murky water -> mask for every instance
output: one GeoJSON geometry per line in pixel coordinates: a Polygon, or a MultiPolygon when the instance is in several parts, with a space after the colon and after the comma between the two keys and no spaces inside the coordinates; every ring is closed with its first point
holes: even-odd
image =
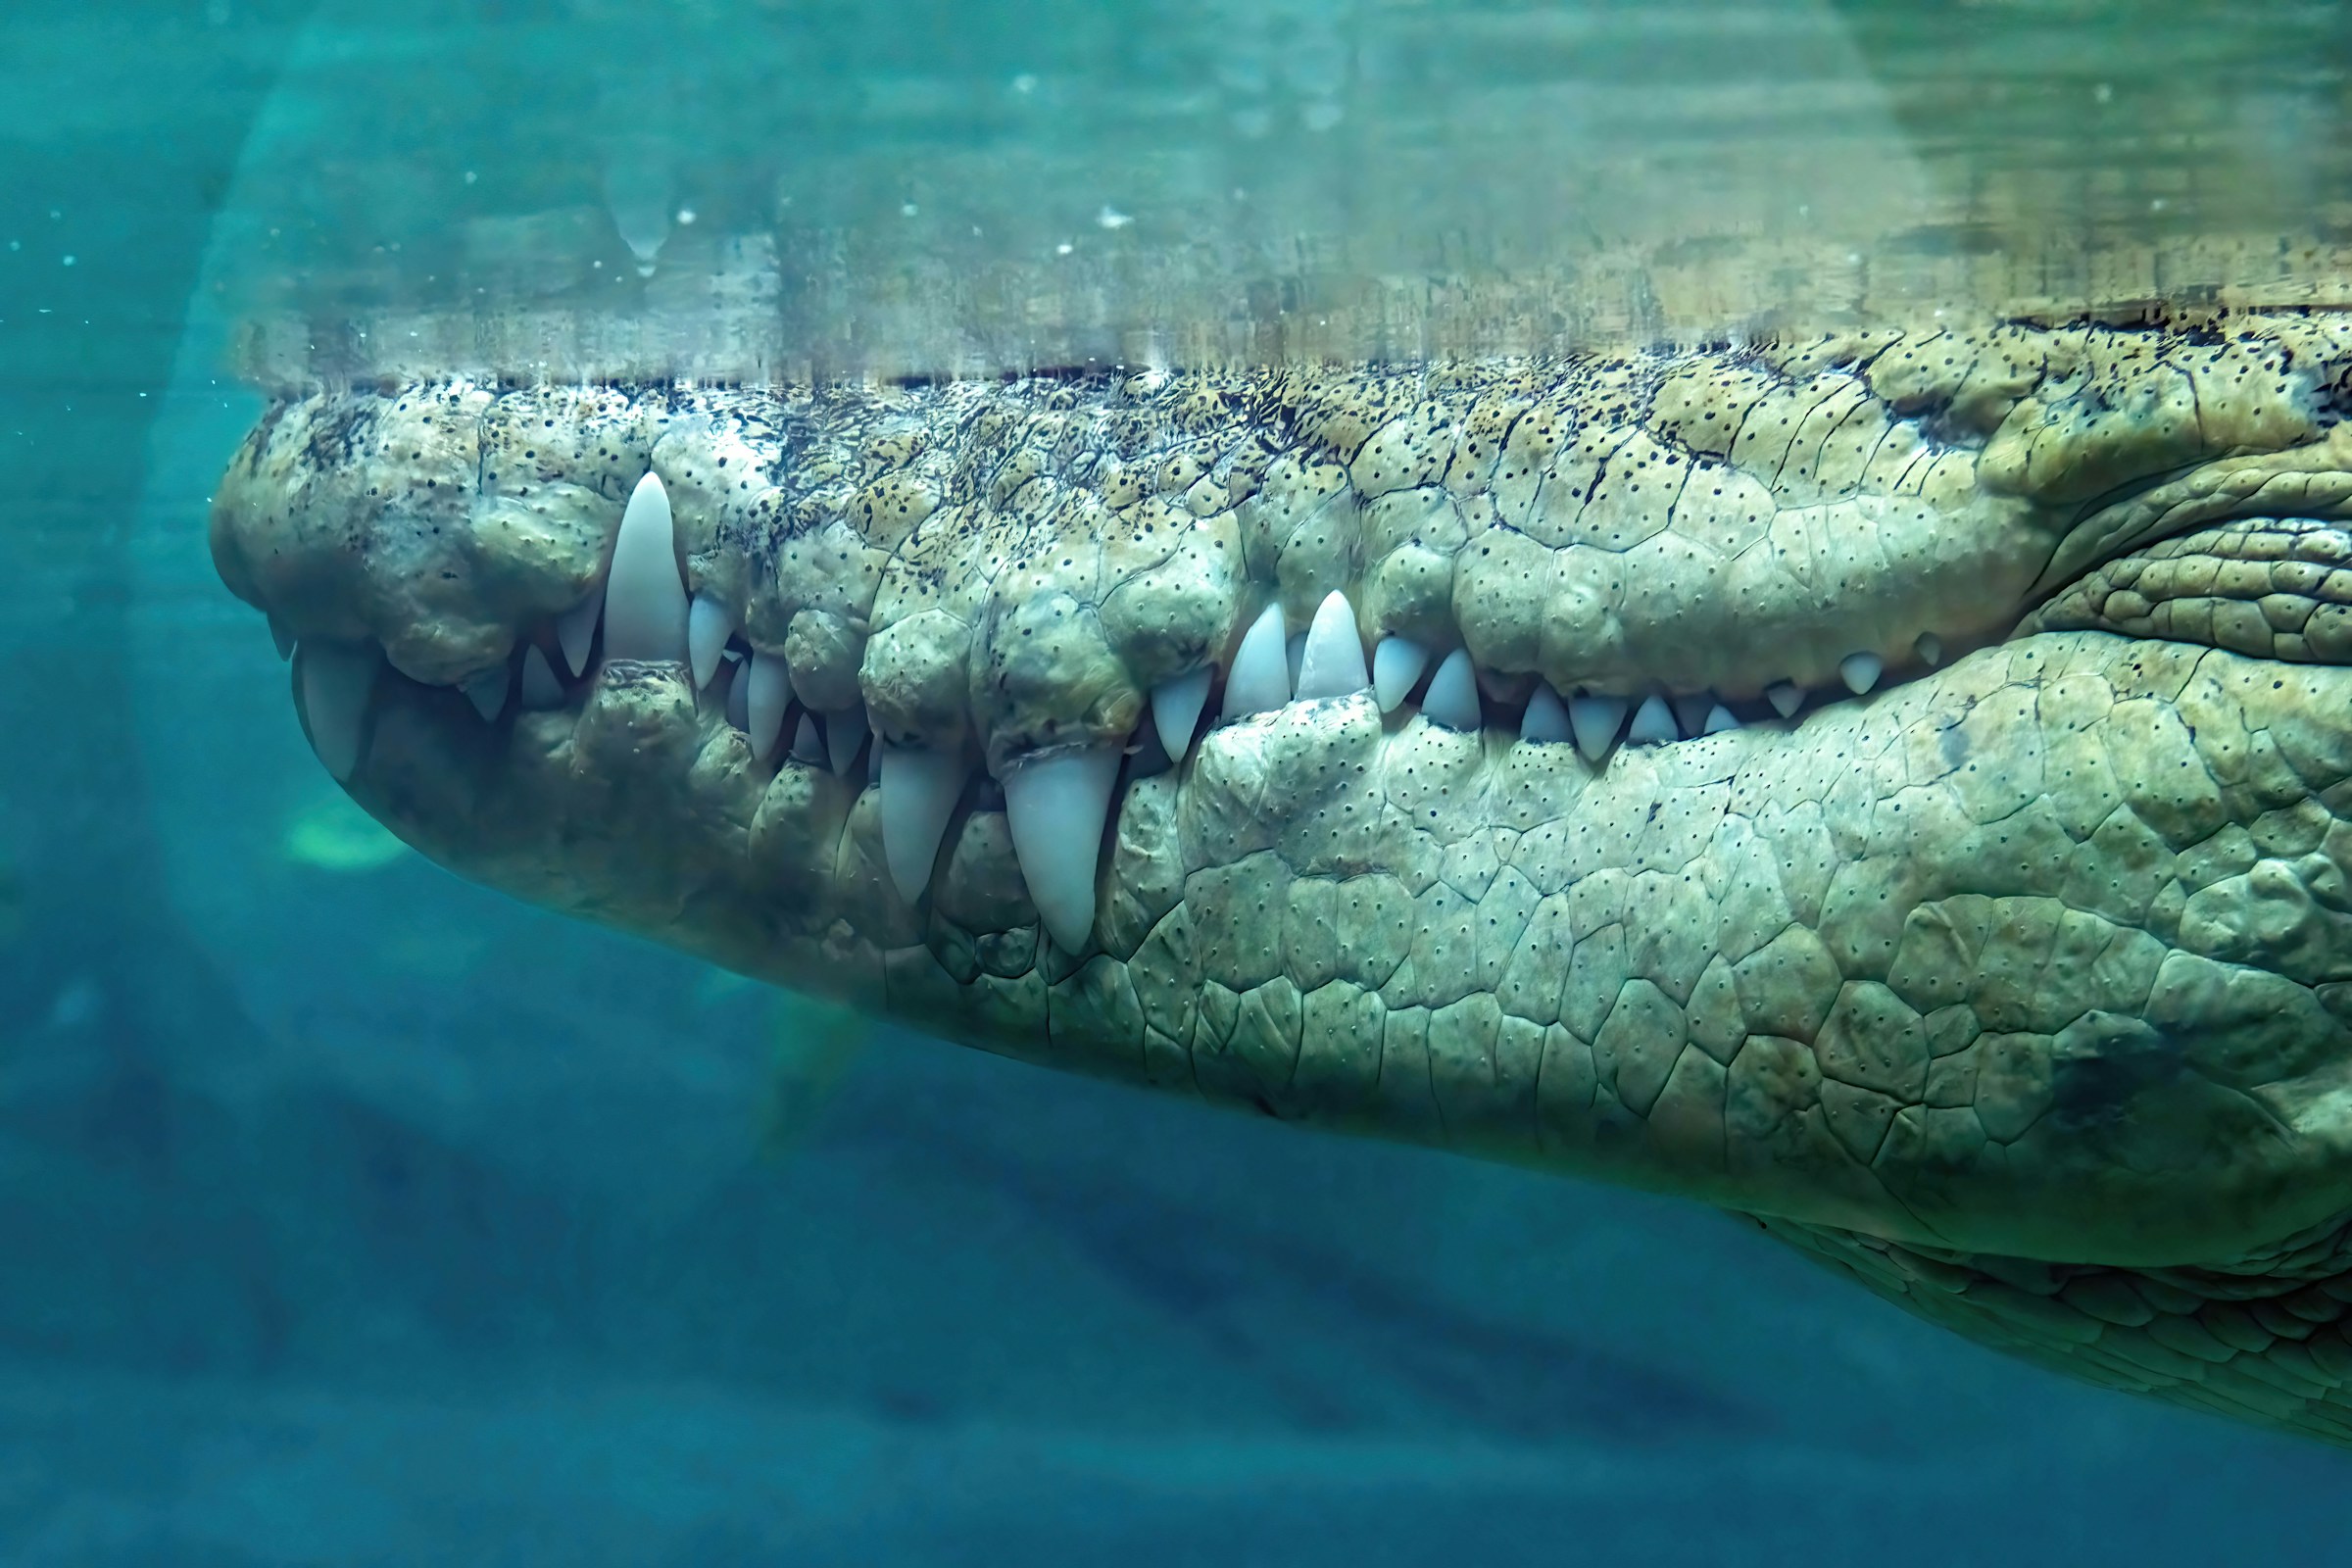
{"type": "Polygon", "coordinates": [[[352,818],[304,749],[266,632],[212,577],[200,522],[213,475],[258,403],[242,383],[431,368],[534,373],[931,374],[1049,365],[1486,353],[1975,310],[2130,313],[2151,300],[2343,303],[2352,283],[2352,18],[2341,5],[1267,4],[111,4],[0,18],[0,442],[15,481],[0,543],[0,1559],[24,1563],[1788,1562],[2206,1564],[2341,1550],[2340,1456],[2063,1384],[1906,1319],[1710,1214],[1648,1199],[1209,1115],[888,1035],[859,1052],[818,1021],[678,959],[458,885],[352,818]]]}

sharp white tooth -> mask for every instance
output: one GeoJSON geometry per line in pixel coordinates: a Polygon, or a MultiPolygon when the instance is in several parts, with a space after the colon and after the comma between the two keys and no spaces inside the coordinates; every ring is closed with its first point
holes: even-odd
{"type": "Polygon", "coordinates": [[[692,598],[688,622],[689,662],[697,691],[709,688],[727,643],[735,628],[732,614],[709,592],[699,592],[692,598]]]}
{"type": "Polygon", "coordinates": [[[849,709],[827,715],[824,727],[829,764],[836,775],[845,776],[851,771],[866,740],[868,724],[866,710],[861,703],[849,709]]]}
{"type": "Polygon", "coordinates": [[[570,674],[576,679],[584,670],[605,598],[602,587],[590,592],[588,597],[557,617],[556,630],[560,648],[570,674]]]}
{"type": "Polygon", "coordinates": [[[564,700],[564,690],[545,656],[536,645],[527,647],[523,662],[520,693],[522,707],[533,710],[544,710],[562,707],[564,700]]]}
{"type": "Polygon", "coordinates": [[[748,665],[748,674],[741,678],[747,687],[747,727],[755,756],[763,760],[773,754],[790,701],[789,667],[784,656],[756,650],[748,665]]]}
{"type": "Polygon", "coordinates": [[[944,833],[964,786],[966,768],[959,755],[878,743],[881,827],[886,869],[902,899],[910,906],[917,902],[928,883],[944,833]]]}
{"type": "Polygon", "coordinates": [[[1520,735],[1522,741],[1555,743],[1569,741],[1574,736],[1566,707],[1548,684],[1539,683],[1531,697],[1522,720],[1520,735]]]}
{"type": "Polygon", "coordinates": [[[1695,736],[1701,733],[1708,713],[1715,705],[1713,694],[1706,692],[1670,697],[1669,705],[1680,733],[1684,736],[1695,736]]]}
{"type": "Polygon", "coordinates": [[[1284,642],[1284,618],[1279,605],[1268,605],[1242,639],[1226,680],[1221,717],[1230,720],[1282,707],[1289,702],[1292,690],[1284,642]]]}
{"type": "Polygon", "coordinates": [[[1152,721],[1161,745],[1172,760],[1181,761],[1190,750],[1214,673],[1206,667],[1161,682],[1152,692],[1152,721]]]}
{"type": "Polygon", "coordinates": [[[1764,695],[1775,710],[1784,718],[1792,716],[1804,701],[1804,693],[1792,683],[1785,680],[1766,686],[1764,695]]]}
{"type": "Polygon", "coordinates": [[[1671,744],[1682,737],[1669,706],[1663,698],[1653,694],[1643,700],[1636,710],[1627,734],[1628,744],[1641,745],[1671,744]]]}
{"type": "Polygon", "coordinates": [[[1915,654],[1924,664],[1932,667],[1939,664],[1942,657],[1942,646],[1938,637],[1931,632],[1920,634],[1914,645],[1915,654]]]}
{"type": "Polygon", "coordinates": [[[1482,715],[1474,669],[1465,650],[1455,649],[1441,662],[1424,695],[1421,707],[1423,717],[1455,731],[1472,731],[1480,726],[1482,715]]]}
{"type": "Polygon", "coordinates": [[[297,640],[274,614],[268,616],[268,623],[277,655],[282,662],[290,660],[297,645],[297,640]]]}
{"type": "Polygon", "coordinates": [[[1568,710],[1573,734],[1579,751],[1590,762],[1597,763],[1605,758],[1616,739],[1630,706],[1628,700],[1620,697],[1581,695],[1569,700],[1568,710]]]}
{"type": "Polygon", "coordinates": [[[1849,691],[1858,696],[1868,693],[1878,682],[1883,672],[1883,662],[1878,655],[1867,652],[1856,652],[1845,657],[1839,663],[1840,676],[1849,691]]]}
{"type": "Polygon", "coordinates": [[[1383,638],[1376,647],[1373,662],[1373,683],[1379,705],[1384,712],[1392,711],[1405,700],[1430,661],[1430,652],[1420,644],[1400,636],[1392,635],[1383,638]]]}
{"type": "Polygon", "coordinates": [[[1722,705],[1717,703],[1709,711],[1703,724],[1703,734],[1710,735],[1741,727],[1740,719],[1722,705]]]}
{"type": "Polygon", "coordinates": [[[749,709],[750,672],[747,662],[729,661],[720,678],[727,686],[724,713],[728,723],[749,736],[751,728],[749,709]]]}
{"type": "Polygon", "coordinates": [[[827,764],[827,758],[822,738],[812,714],[805,710],[799,716],[798,724],[790,751],[791,758],[796,761],[814,766],[827,764]]]}
{"type": "Polygon", "coordinates": [[[1117,746],[1062,750],[1007,767],[1003,780],[1008,828],[1027,888],[1049,935],[1065,953],[1082,953],[1090,941],[1096,906],[1096,877],[1102,828],[1122,754],[1117,746]]]}
{"type": "Polygon", "coordinates": [[[511,667],[503,664],[463,684],[461,688],[485,722],[495,722],[504,710],[512,685],[511,667]]]}
{"type": "Polygon", "coordinates": [[[338,782],[348,781],[360,760],[369,697],[383,658],[374,643],[359,645],[320,642],[300,644],[299,675],[303,697],[303,710],[314,751],[324,767],[338,782]]]}
{"type": "Polygon", "coordinates": [[[684,662],[689,655],[687,598],[676,561],[672,515],[664,488],[657,475],[648,471],[631,495],[617,535],[605,591],[605,652],[608,660],[684,662]]]}
{"type": "Polygon", "coordinates": [[[1295,689],[1296,700],[1342,697],[1364,690],[1370,683],[1353,612],[1344,593],[1333,591],[1321,603],[1307,632],[1295,689]]]}

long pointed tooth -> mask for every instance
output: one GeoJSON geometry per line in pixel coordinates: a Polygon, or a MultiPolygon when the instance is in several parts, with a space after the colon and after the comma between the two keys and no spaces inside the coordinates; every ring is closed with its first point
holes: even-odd
{"type": "Polygon", "coordinates": [[[485,722],[495,722],[503,712],[512,687],[512,674],[510,665],[502,664],[465,683],[461,688],[485,722]]]}
{"type": "Polygon", "coordinates": [[[1921,633],[1915,641],[1914,648],[1915,654],[1924,664],[1932,667],[1939,664],[1942,658],[1942,647],[1939,637],[1932,632],[1921,633]]]}
{"type": "Polygon", "coordinates": [[[1606,757],[1625,719],[1629,705],[1628,700],[1618,697],[1581,695],[1570,700],[1568,710],[1572,729],[1579,752],[1591,762],[1597,763],[1606,757]]]}
{"type": "Polygon", "coordinates": [[[303,710],[314,751],[329,774],[339,782],[347,782],[360,761],[369,698],[384,657],[373,642],[360,645],[314,642],[300,645],[298,669],[303,699],[303,710]]]}
{"type": "Polygon", "coordinates": [[[630,496],[616,539],[605,592],[605,648],[607,660],[684,662],[689,655],[687,598],[676,561],[671,509],[661,479],[649,470],[630,496]]]}
{"type": "Polygon", "coordinates": [[[1181,761],[1190,750],[1211,685],[1213,670],[1205,667],[1162,682],[1152,689],[1151,700],[1153,724],[1162,748],[1173,761],[1181,761]]]}
{"type": "Polygon", "coordinates": [[[524,709],[544,710],[562,707],[564,700],[564,691],[543,652],[534,644],[526,648],[522,668],[520,699],[524,709]]]}
{"type": "Polygon", "coordinates": [[[846,776],[855,764],[867,737],[868,721],[865,708],[860,702],[849,709],[827,715],[824,727],[829,763],[836,776],[846,776]]]}
{"type": "Polygon", "coordinates": [[[1003,779],[1008,828],[1025,882],[1049,935],[1065,953],[1082,953],[1091,939],[1096,904],[1096,878],[1103,823],[1122,756],[1118,747],[1097,747],[1050,753],[1007,768],[1003,779]]]}
{"type": "Polygon", "coordinates": [[[1295,700],[1342,697],[1364,690],[1370,683],[1354,614],[1345,595],[1335,590],[1322,601],[1307,632],[1295,690],[1295,700]]]}
{"type": "Polygon", "coordinates": [[[1474,670],[1466,650],[1454,649],[1439,665],[1424,695],[1421,707],[1423,717],[1455,731],[1470,731],[1479,728],[1482,716],[1474,670]]]}
{"type": "Polygon", "coordinates": [[[689,661],[695,687],[699,691],[710,687],[721,655],[735,629],[733,614],[714,596],[705,591],[696,593],[691,602],[688,620],[689,661]]]}
{"type": "Polygon", "coordinates": [[[1373,662],[1373,683],[1379,705],[1384,712],[1394,711],[1407,697],[1431,659],[1429,649],[1403,636],[1391,635],[1383,638],[1376,647],[1373,662]]]}
{"type": "Polygon", "coordinates": [[[742,678],[747,690],[747,729],[755,757],[764,760],[773,754],[790,700],[789,665],[784,656],[756,650],[749,662],[748,673],[742,678]]]}
{"type": "Polygon", "coordinates": [[[1566,742],[1574,737],[1567,708],[1547,683],[1539,683],[1530,699],[1521,723],[1520,740],[1549,743],[1566,742]]]}
{"type": "Polygon", "coordinates": [[[1637,710],[1627,733],[1627,743],[1635,745],[1650,745],[1669,744],[1681,739],[1681,733],[1669,706],[1663,698],[1654,694],[1645,698],[1637,710]]]}
{"type": "Polygon", "coordinates": [[[576,679],[585,668],[598,621],[604,607],[605,593],[601,586],[579,603],[557,617],[556,628],[559,646],[570,674],[576,679]]]}
{"type": "Polygon", "coordinates": [[[1763,694],[1775,710],[1785,719],[1792,716],[1804,701],[1804,693],[1791,682],[1784,680],[1767,686],[1763,694]]]}
{"type": "Polygon", "coordinates": [[[297,645],[296,638],[275,615],[271,614],[267,619],[276,653],[282,662],[290,660],[297,645]]]}
{"type": "Polygon", "coordinates": [[[749,736],[751,727],[749,710],[750,671],[748,662],[730,661],[726,670],[718,676],[727,686],[724,714],[728,723],[749,736]]]}
{"type": "Polygon", "coordinates": [[[1844,657],[1839,665],[1840,676],[1849,691],[1858,696],[1867,693],[1876,686],[1883,672],[1883,662],[1878,655],[1865,651],[1860,651],[1844,657]]]}
{"type": "Polygon", "coordinates": [[[1242,639],[1226,680],[1221,717],[1230,720],[1282,707],[1289,702],[1292,690],[1284,639],[1284,618],[1279,605],[1268,605],[1242,639]]]}
{"type": "Polygon", "coordinates": [[[1740,720],[1725,707],[1719,703],[1712,707],[1705,718],[1702,734],[1709,735],[1741,728],[1740,720]]]}
{"type": "Polygon", "coordinates": [[[812,766],[826,765],[828,760],[823,740],[814,717],[805,710],[800,715],[789,755],[794,760],[812,766]]]}
{"type": "Polygon", "coordinates": [[[945,830],[961,794],[967,770],[959,755],[878,743],[881,827],[886,869],[902,899],[910,906],[916,903],[928,884],[945,830]]]}

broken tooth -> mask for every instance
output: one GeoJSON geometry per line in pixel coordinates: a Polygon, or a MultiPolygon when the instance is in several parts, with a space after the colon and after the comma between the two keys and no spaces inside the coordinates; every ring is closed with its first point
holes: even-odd
{"type": "Polygon", "coordinates": [[[1664,699],[1654,694],[1644,699],[1635,712],[1626,737],[1630,745],[1653,745],[1670,744],[1680,739],[1681,733],[1671,710],[1664,699]]]}
{"type": "Polygon", "coordinates": [[[1181,761],[1190,750],[1211,685],[1213,670],[1205,667],[1162,682],[1153,688],[1151,698],[1152,720],[1159,742],[1171,760],[1181,761]]]}
{"type": "Polygon", "coordinates": [[[739,678],[747,691],[747,728],[755,757],[764,760],[774,752],[790,701],[789,664],[783,656],[756,650],[748,663],[748,674],[739,678]]]}
{"type": "Polygon", "coordinates": [[[1344,697],[1364,690],[1370,682],[1352,610],[1344,594],[1335,590],[1322,601],[1308,629],[1295,687],[1295,700],[1344,697]]]}
{"type": "Polygon", "coordinates": [[[464,683],[461,688],[485,722],[495,722],[503,712],[512,685],[512,673],[509,665],[503,663],[464,683]]]}
{"type": "Polygon", "coordinates": [[[526,648],[522,667],[520,696],[522,707],[531,710],[546,710],[561,707],[564,702],[564,690],[545,655],[535,644],[526,648]]]}
{"type": "Polygon", "coordinates": [[[1120,763],[1121,749],[1111,746],[1069,749],[1038,756],[1007,767],[1003,779],[1008,829],[1028,892],[1050,936],[1065,953],[1078,954],[1090,943],[1096,905],[1096,879],[1102,828],[1120,763]]]}
{"type": "Polygon", "coordinates": [[[1784,680],[1767,686],[1763,694],[1774,710],[1785,719],[1792,716],[1804,702],[1804,693],[1791,682],[1784,680]]]}
{"type": "Polygon", "coordinates": [[[1590,763],[1597,764],[1606,757],[1625,719],[1630,704],[1624,697],[1579,695],[1569,702],[1568,710],[1572,731],[1578,750],[1590,763]]]}
{"type": "Polygon", "coordinates": [[[722,653],[735,629],[734,618],[730,612],[707,591],[695,593],[691,603],[688,621],[689,662],[696,691],[709,689],[722,653]]]}
{"type": "Polygon", "coordinates": [[[1857,696],[1867,694],[1878,682],[1884,670],[1883,661],[1878,655],[1864,651],[1858,651],[1847,656],[1839,662],[1840,677],[1850,692],[1857,696]]]}
{"type": "Polygon", "coordinates": [[[1921,662],[1932,667],[1939,664],[1942,657],[1942,646],[1938,637],[1930,631],[1922,634],[1914,642],[1914,651],[1921,662]]]}
{"type": "MultiPolygon", "coordinates": [[[[727,671],[720,676],[727,686],[723,714],[730,725],[749,736],[751,731],[749,705],[750,674],[748,662],[730,661],[727,671]]],[[[755,747],[754,757],[760,755],[755,747]]]]}
{"type": "Polygon", "coordinates": [[[1269,604],[1246,633],[1238,649],[1226,680],[1221,719],[1231,720],[1282,707],[1289,702],[1292,693],[1284,635],[1283,615],[1279,605],[1269,604]]]}
{"type": "Polygon", "coordinates": [[[1446,727],[1458,731],[1473,731],[1481,725],[1482,713],[1474,671],[1466,650],[1455,649],[1441,662],[1424,695],[1421,707],[1423,716],[1446,727]]]}
{"type": "Polygon", "coordinates": [[[557,617],[556,630],[560,649],[571,675],[576,679],[585,668],[598,621],[604,606],[605,595],[601,585],[579,603],[557,617]]]}
{"type": "Polygon", "coordinates": [[[1711,708],[1705,718],[1701,733],[1708,735],[1740,728],[1740,720],[1719,702],[1711,708]]]}
{"type": "Polygon", "coordinates": [[[649,470],[629,498],[616,539],[604,593],[605,654],[609,661],[684,662],[688,658],[688,610],[685,589],[677,567],[671,508],[660,478],[649,470]]]}
{"type": "Polygon", "coordinates": [[[1547,683],[1539,683],[1531,697],[1521,722],[1520,739],[1524,741],[1554,743],[1570,741],[1574,733],[1566,707],[1547,683]]]}
{"type": "Polygon", "coordinates": [[[868,733],[868,721],[865,708],[861,703],[826,716],[824,727],[828,760],[832,770],[838,776],[845,776],[851,771],[863,748],[868,733]]]}
{"type": "Polygon", "coordinates": [[[901,898],[909,906],[916,904],[928,884],[947,825],[962,793],[966,769],[959,755],[878,742],[877,783],[885,866],[901,898]]]}
{"type": "Polygon", "coordinates": [[[356,769],[362,751],[369,698],[384,657],[377,645],[308,642],[298,645],[298,677],[301,685],[303,713],[316,756],[336,782],[347,782],[356,769]]]}
{"type": "Polygon", "coordinates": [[[1382,638],[1376,647],[1373,660],[1373,684],[1379,706],[1384,712],[1393,711],[1407,698],[1431,659],[1429,649],[1403,636],[1391,635],[1382,638]]]}

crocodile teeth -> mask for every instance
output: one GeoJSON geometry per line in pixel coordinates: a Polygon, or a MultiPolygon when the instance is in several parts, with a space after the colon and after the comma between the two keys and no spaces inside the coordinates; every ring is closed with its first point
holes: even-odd
{"type": "Polygon", "coordinates": [[[1165,680],[1152,689],[1151,699],[1152,718],[1159,742],[1171,760],[1180,762],[1189,752],[1211,683],[1214,671],[1206,667],[1165,680]]]}
{"type": "Polygon", "coordinates": [[[375,644],[307,643],[300,646],[299,673],[303,697],[303,710],[314,751],[326,770],[339,782],[348,781],[359,761],[369,696],[384,658],[375,644]]]}
{"type": "Polygon", "coordinates": [[[827,716],[824,727],[828,760],[832,770],[838,776],[846,776],[854,766],[866,739],[868,724],[866,710],[861,703],[827,716]]]}
{"type": "Polygon", "coordinates": [[[1653,694],[1643,700],[1635,713],[1627,734],[1628,744],[1639,745],[1669,744],[1680,739],[1681,734],[1671,710],[1663,698],[1653,694]]]}
{"type": "Polygon", "coordinates": [[[726,671],[718,677],[727,685],[723,714],[730,725],[750,736],[749,701],[750,671],[747,662],[729,661],[726,671]]]}
{"type": "Polygon", "coordinates": [[[732,614],[709,592],[699,592],[692,598],[688,621],[689,661],[695,688],[700,691],[710,687],[724,649],[735,628],[732,614]]]}
{"type": "Polygon", "coordinates": [[[1344,594],[1335,590],[1322,601],[1306,634],[1298,675],[1295,685],[1296,700],[1345,697],[1366,689],[1370,682],[1352,610],[1344,594]]]}
{"type": "Polygon", "coordinates": [[[928,883],[947,825],[961,795],[967,770],[958,755],[880,743],[877,778],[885,866],[898,893],[909,906],[917,902],[928,883]]]}
{"type": "Polygon", "coordinates": [[[1858,696],[1867,693],[1876,686],[1883,672],[1883,662],[1878,655],[1867,652],[1857,652],[1844,657],[1839,665],[1840,676],[1849,691],[1858,696]]]}
{"type": "Polygon", "coordinates": [[[1717,705],[1711,693],[1704,691],[1671,698],[1668,703],[1679,730],[1683,736],[1695,736],[1701,733],[1708,713],[1717,705]]]}
{"type": "Polygon", "coordinates": [[[1392,711],[1404,701],[1432,658],[1429,650],[1418,643],[1400,636],[1392,635],[1383,638],[1376,647],[1373,660],[1373,683],[1379,706],[1384,712],[1392,711]]]}
{"type": "Polygon", "coordinates": [[[1424,695],[1421,707],[1423,717],[1457,732],[1478,729],[1483,719],[1474,672],[1466,650],[1455,649],[1441,662],[1424,695]]]}
{"type": "Polygon", "coordinates": [[[1574,737],[1567,708],[1548,684],[1539,684],[1531,697],[1521,722],[1520,738],[1524,741],[1550,743],[1566,742],[1574,737]]]}
{"type": "Polygon", "coordinates": [[[1082,952],[1091,938],[1096,903],[1096,876],[1103,823],[1120,763],[1121,752],[1117,746],[1060,750],[1007,767],[1003,780],[1008,830],[1030,896],[1053,942],[1070,954],[1082,952]]]}
{"type": "Polygon", "coordinates": [[[1725,707],[1719,703],[1712,707],[1705,718],[1701,733],[1708,735],[1740,728],[1740,721],[1725,707]]]}
{"type": "Polygon", "coordinates": [[[485,722],[495,722],[504,710],[512,685],[511,668],[504,663],[465,683],[460,687],[485,722]]]}
{"type": "Polygon", "coordinates": [[[608,660],[683,662],[688,656],[687,598],[677,567],[671,508],[660,478],[650,470],[633,490],[618,530],[605,591],[605,652],[608,660]]]}
{"type": "Polygon", "coordinates": [[[1280,606],[1269,604],[1243,638],[1226,680],[1221,718],[1231,720],[1282,707],[1290,700],[1291,688],[1280,606]]]}
{"type": "Polygon", "coordinates": [[[1791,717],[1803,703],[1804,693],[1790,681],[1780,681],[1766,687],[1764,695],[1775,710],[1784,718],[1791,717]]]}
{"type": "Polygon", "coordinates": [[[827,757],[823,741],[814,718],[805,710],[800,715],[789,755],[794,760],[813,766],[827,764],[827,757]]]}
{"type": "Polygon", "coordinates": [[[1589,761],[1596,764],[1604,759],[1616,738],[1630,706],[1626,698],[1581,695],[1569,701],[1568,710],[1573,734],[1578,750],[1589,761]]]}
{"type": "Polygon", "coordinates": [[[545,655],[537,645],[526,647],[522,667],[520,696],[522,707],[532,710],[545,710],[560,707],[564,701],[563,688],[545,655]]]}
{"type": "Polygon", "coordinates": [[[747,728],[755,756],[763,760],[773,754],[789,704],[790,678],[788,662],[780,655],[756,650],[743,679],[747,690],[747,728]]]}
{"type": "Polygon", "coordinates": [[[560,648],[570,674],[576,678],[584,670],[605,598],[600,587],[579,603],[557,617],[556,630],[560,648]]]}
{"type": "Polygon", "coordinates": [[[1932,667],[1940,663],[1942,656],[1942,647],[1939,637],[1931,632],[1920,634],[1914,645],[1915,654],[1923,663],[1932,667]]]}

